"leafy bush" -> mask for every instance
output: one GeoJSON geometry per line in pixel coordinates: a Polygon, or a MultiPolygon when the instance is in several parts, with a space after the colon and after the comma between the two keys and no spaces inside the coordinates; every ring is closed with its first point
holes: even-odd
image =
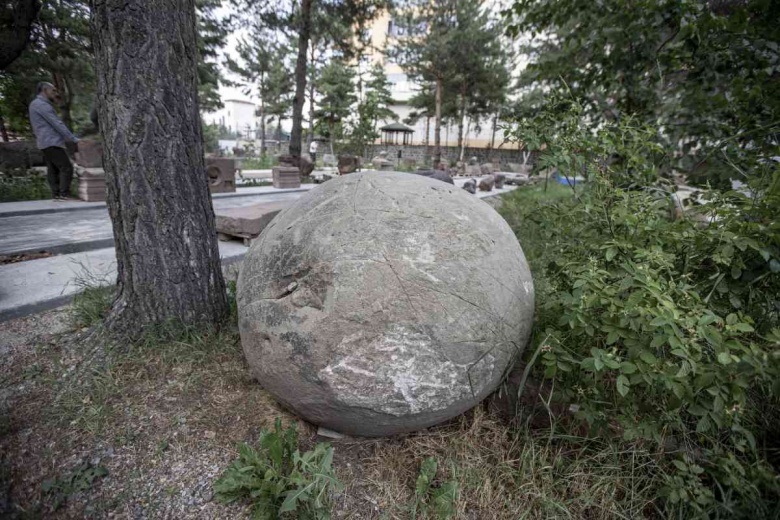
{"type": "MultiPolygon", "coordinates": [[[[36,171],[32,170],[29,172],[6,174],[0,174],[0,202],[8,202],[34,200],[43,200],[52,198],[52,194],[47,181],[45,174],[40,174],[36,171]]],[[[71,193],[77,193],[78,187],[78,182],[75,176],[71,186],[71,193]]]]}
{"type": "Polygon", "coordinates": [[[748,516],[767,517],[775,513],[780,495],[780,477],[769,461],[778,444],[763,417],[778,409],[780,390],[780,244],[778,172],[759,160],[749,180],[750,192],[707,192],[709,203],[677,219],[671,210],[671,194],[658,179],[650,184],[657,157],[640,153],[644,132],[623,124],[594,133],[571,130],[546,134],[555,146],[545,146],[540,162],[549,167],[573,167],[590,179],[587,189],[577,188],[567,200],[529,202],[520,195],[508,198],[503,211],[519,237],[531,263],[537,287],[536,345],[530,351],[542,376],[552,382],[556,398],[577,410],[568,426],[577,432],[585,424],[590,435],[617,435],[628,441],[652,443],[666,460],[670,470],[660,488],[670,514],[748,516]]]}
{"type": "Polygon", "coordinates": [[[264,155],[257,157],[245,157],[241,159],[241,168],[244,170],[270,169],[277,165],[277,161],[274,156],[264,155]]]}
{"type": "Polygon", "coordinates": [[[333,449],[327,443],[318,443],[314,449],[301,454],[298,448],[298,436],[294,424],[283,430],[278,417],[273,431],[262,431],[259,440],[259,448],[255,449],[245,443],[239,445],[239,456],[213,485],[217,498],[224,502],[250,500],[254,517],[258,519],[275,519],[281,516],[303,520],[314,519],[326,519],[330,517],[330,503],[333,494],[342,490],[343,486],[336,478],[332,467],[333,449]]]}

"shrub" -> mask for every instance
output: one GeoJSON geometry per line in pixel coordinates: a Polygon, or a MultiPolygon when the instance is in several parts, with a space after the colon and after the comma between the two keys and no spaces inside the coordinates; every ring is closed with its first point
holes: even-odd
{"type": "MultiPolygon", "coordinates": [[[[578,188],[567,200],[529,202],[520,195],[508,198],[503,210],[528,255],[537,286],[536,340],[529,354],[541,376],[552,382],[556,398],[577,411],[567,425],[573,430],[587,429],[590,435],[620,436],[627,441],[652,443],[665,458],[669,471],[659,489],[669,511],[684,515],[771,516],[780,498],[780,479],[768,460],[777,443],[762,417],[777,409],[780,392],[780,226],[777,219],[777,173],[758,162],[749,182],[751,192],[706,192],[709,203],[679,219],[670,212],[670,195],[661,183],[625,182],[632,177],[626,173],[625,149],[616,149],[611,143],[642,141],[638,133],[621,141],[604,128],[596,137],[587,132],[587,140],[606,155],[595,154],[576,165],[590,180],[586,189],[578,188]]],[[[558,156],[542,162],[548,166],[574,164],[569,157],[584,144],[575,136],[571,141],[545,150],[558,156]]],[[[631,155],[631,166],[646,179],[653,168],[651,156],[631,155]]],[[[623,126],[618,133],[632,132],[623,126]]]]}

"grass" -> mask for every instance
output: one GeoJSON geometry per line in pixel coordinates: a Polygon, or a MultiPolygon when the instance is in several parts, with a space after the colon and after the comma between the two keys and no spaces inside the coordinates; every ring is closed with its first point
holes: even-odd
{"type": "MultiPolygon", "coordinates": [[[[34,200],[44,200],[53,198],[45,174],[41,175],[36,171],[31,172],[33,173],[28,172],[24,175],[4,175],[0,176],[0,203],[5,202],[10,202],[34,200]]],[[[71,186],[71,193],[74,194],[78,192],[78,180],[74,177],[71,186]]]]}

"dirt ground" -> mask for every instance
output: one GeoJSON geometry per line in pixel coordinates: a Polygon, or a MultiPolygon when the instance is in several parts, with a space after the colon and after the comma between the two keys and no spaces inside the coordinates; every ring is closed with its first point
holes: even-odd
{"type": "MultiPolygon", "coordinates": [[[[0,324],[0,517],[21,518],[207,519],[248,517],[246,506],[219,504],[212,495],[212,484],[235,456],[238,443],[255,441],[261,428],[270,428],[278,416],[286,423],[297,420],[283,409],[249,376],[235,332],[228,332],[203,344],[156,346],[131,352],[101,353],[106,346],[85,328],[74,330],[68,306],[64,308],[0,324]]],[[[428,442],[424,434],[387,440],[347,439],[331,441],[335,448],[334,467],[347,490],[336,499],[333,517],[355,519],[408,518],[417,471],[425,453],[418,448],[428,442]]],[[[314,426],[297,421],[303,450],[319,441],[314,426]]],[[[441,428],[430,439],[434,452],[441,440],[467,424],[441,428]]],[[[463,511],[462,518],[481,518],[463,511]]]]}

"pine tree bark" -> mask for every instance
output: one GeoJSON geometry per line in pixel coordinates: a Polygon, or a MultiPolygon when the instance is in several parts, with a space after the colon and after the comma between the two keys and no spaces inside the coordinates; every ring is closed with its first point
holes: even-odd
{"type": "Polygon", "coordinates": [[[228,314],[228,307],[214,224],[214,215],[207,183],[198,109],[196,24],[194,0],[92,0],[92,18],[98,87],[99,126],[103,138],[108,204],[116,244],[118,279],[118,295],[107,321],[110,331],[136,336],[144,326],[174,320],[189,324],[216,324],[228,314]]]}
{"type": "Polygon", "coordinates": [[[438,168],[441,161],[441,123],[442,101],[442,97],[443,83],[441,78],[436,78],[435,103],[435,117],[434,140],[434,158],[433,165],[434,169],[438,168]]]}
{"type": "Polygon", "coordinates": [[[292,157],[297,158],[301,157],[303,107],[305,102],[305,94],[307,77],[307,53],[308,43],[311,33],[311,12],[312,0],[301,0],[301,25],[299,29],[298,40],[298,50],[294,75],[295,83],[295,95],[293,101],[292,126],[290,139],[289,152],[292,157]]]}
{"type": "Polygon", "coordinates": [[[313,39],[310,43],[311,54],[309,59],[308,66],[312,73],[312,77],[308,84],[309,96],[309,133],[306,144],[307,152],[314,138],[315,108],[314,98],[315,88],[314,78],[315,54],[315,47],[316,43],[313,39]]]}

